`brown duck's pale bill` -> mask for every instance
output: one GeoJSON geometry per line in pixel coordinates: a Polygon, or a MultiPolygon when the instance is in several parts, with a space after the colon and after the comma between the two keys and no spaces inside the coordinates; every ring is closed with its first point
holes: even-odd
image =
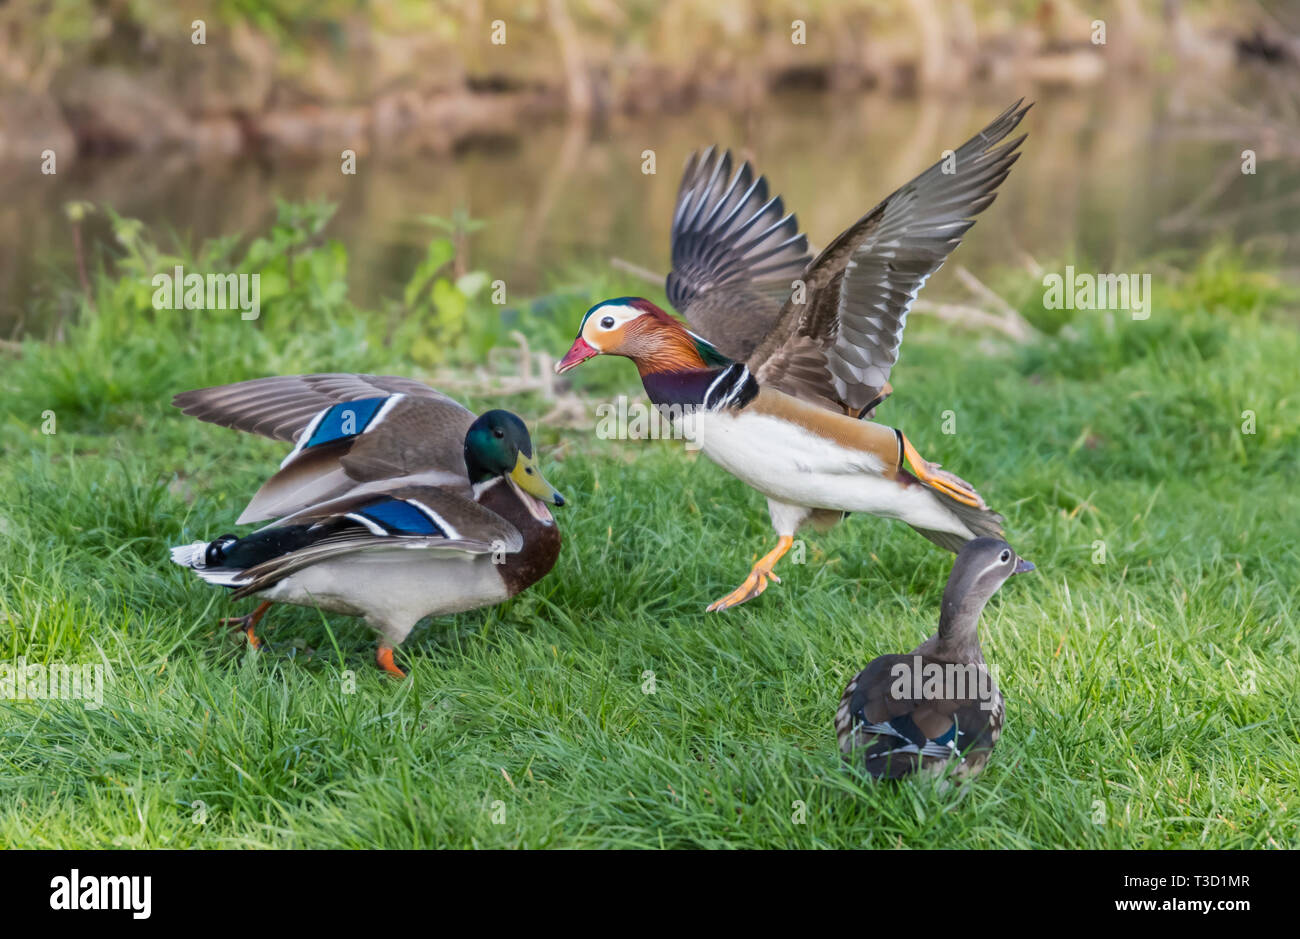
{"type": "Polygon", "coordinates": [[[1020,558],[1017,562],[1012,574],[1028,573],[1035,570],[1036,568],[1033,562],[1020,558]]]}
{"type": "Polygon", "coordinates": [[[525,492],[545,502],[560,506],[565,504],[564,498],[544,477],[533,459],[520,452],[515,466],[508,476],[525,492]]]}
{"type": "Polygon", "coordinates": [[[570,349],[560,362],[555,366],[556,373],[561,374],[575,367],[590,358],[598,355],[599,351],[586,342],[580,335],[575,340],[570,349]]]}

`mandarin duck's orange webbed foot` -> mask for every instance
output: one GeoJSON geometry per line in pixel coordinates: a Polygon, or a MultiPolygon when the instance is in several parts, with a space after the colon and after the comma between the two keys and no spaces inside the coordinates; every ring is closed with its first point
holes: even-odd
{"type": "Polygon", "coordinates": [[[903,434],[899,432],[903,453],[913,472],[921,482],[939,491],[958,502],[974,508],[986,509],[987,505],[974,488],[954,474],[941,469],[939,464],[929,462],[923,459],[903,434]]]}
{"type": "Polygon", "coordinates": [[[262,640],[255,635],[255,628],[267,611],[272,605],[272,601],[265,601],[252,612],[243,616],[224,618],[219,621],[220,625],[224,625],[234,629],[239,629],[246,635],[250,647],[256,650],[261,648],[263,644],[262,640]]]}
{"type": "Polygon", "coordinates": [[[780,578],[771,570],[790,548],[793,542],[793,537],[789,535],[781,535],[775,548],[757,562],[744,582],[736,589],[708,606],[706,612],[721,611],[759,596],[766,590],[769,582],[780,583],[780,578]]]}

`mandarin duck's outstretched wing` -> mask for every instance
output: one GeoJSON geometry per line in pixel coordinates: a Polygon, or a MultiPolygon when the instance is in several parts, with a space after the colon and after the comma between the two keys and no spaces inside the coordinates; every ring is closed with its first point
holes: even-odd
{"type": "Polygon", "coordinates": [[[693,328],[727,356],[743,361],[774,325],[795,280],[801,276],[810,259],[807,238],[799,232],[796,216],[786,213],[780,196],[769,197],[768,183],[745,161],[733,175],[731,153],[710,147],[690,155],[680,184],[672,226],[672,270],[665,281],[668,299],[693,328]]]}
{"type": "Polygon", "coordinates": [[[1017,157],[1023,135],[1003,145],[997,146],[1021,121],[1029,107],[1017,102],[972,139],[886,198],[828,245],[804,272],[805,293],[791,295],[767,336],[746,360],[759,382],[824,407],[863,417],[888,393],[888,377],[897,359],[908,312],[925,280],[942,265],[981,212],[991,203],[1017,157]]]}

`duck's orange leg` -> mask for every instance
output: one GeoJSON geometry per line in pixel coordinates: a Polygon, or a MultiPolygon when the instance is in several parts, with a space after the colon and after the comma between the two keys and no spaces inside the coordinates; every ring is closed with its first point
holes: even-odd
{"type": "Polygon", "coordinates": [[[272,601],[265,601],[252,612],[243,616],[226,618],[219,621],[221,625],[225,625],[242,630],[247,637],[250,646],[254,649],[260,649],[263,641],[255,635],[255,628],[267,611],[272,605],[272,601]]]}
{"type": "Polygon", "coordinates": [[[987,507],[982,498],[968,483],[951,473],[941,469],[939,464],[931,463],[923,459],[900,430],[899,435],[904,456],[912,468],[913,472],[921,482],[939,491],[958,502],[971,507],[983,509],[987,507]]]}
{"type": "Polygon", "coordinates": [[[402,679],[406,678],[406,673],[397,666],[394,660],[394,652],[393,647],[381,642],[376,654],[376,661],[378,666],[384,671],[395,678],[402,679]]]}
{"type": "Polygon", "coordinates": [[[790,535],[781,535],[775,548],[756,562],[746,580],[737,588],[729,594],[709,605],[707,611],[721,611],[754,598],[764,592],[769,582],[780,583],[780,579],[773,571],[773,567],[790,548],[794,538],[790,535]]]}

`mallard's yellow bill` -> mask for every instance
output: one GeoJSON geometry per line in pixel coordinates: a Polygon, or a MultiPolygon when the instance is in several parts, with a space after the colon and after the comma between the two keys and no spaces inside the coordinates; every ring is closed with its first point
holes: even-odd
{"type": "Polygon", "coordinates": [[[520,452],[515,466],[509,475],[512,480],[525,492],[543,501],[559,506],[564,505],[565,501],[562,495],[544,478],[534,460],[520,452]]]}

